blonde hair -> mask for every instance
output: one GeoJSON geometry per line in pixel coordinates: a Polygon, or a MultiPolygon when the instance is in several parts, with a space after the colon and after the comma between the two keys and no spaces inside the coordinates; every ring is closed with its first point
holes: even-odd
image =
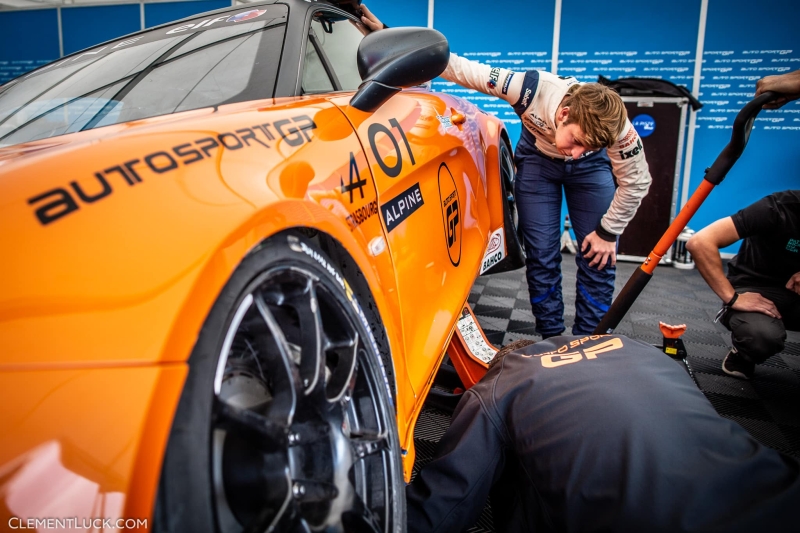
{"type": "Polygon", "coordinates": [[[626,110],[620,96],[610,88],[596,83],[588,83],[580,85],[573,85],[569,90],[562,103],[562,107],[569,107],[569,114],[565,124],[577,124],[585,136],[586,143],[591,147],[609,147],[617,141],[624,128],[627,117],[626,110]]]}

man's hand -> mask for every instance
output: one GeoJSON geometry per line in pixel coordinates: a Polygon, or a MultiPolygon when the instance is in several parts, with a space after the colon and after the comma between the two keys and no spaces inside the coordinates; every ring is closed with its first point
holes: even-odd
{"type": "Polygon", "coordinates": [[[773,91],[781,94],[782,96],[774,101],[764,105],[763,108],[768,109],[776,109],[781,107],[788,102],[800,98],[800,70],[780,75],[767,76],[757,81],[755,97],[767,91],[773,91]]]}
{"type": "Polygon", "coordinates": [[[800,295],[800,272],[793,275],[789,280],[786,285],[787,289],[796,293],[800,295]]]}
{"type": "Polygon", "coordinates": [[[384,28],[384,24],[371,12],[365,4],[361,4],[360,8],[363,13],[361,20],[364,25],[372,31],[376,31],[384,28]]]}
{"type": "Polygon", "coordinates": [[[746,292],[740,294],[731,309],[738,311],[758,312],[774,318],[781,319],[782,317],[774,303],[770,300],[758,293],[752,293],[746,292]]]}
{"type": "Polygon", "coordinates": [[[601,271],[610,262],[610,266],[615,266],[616,262],[616,242],[610,242],[605,240],[600,237],[593,231],[584,238],[581,247],[581,251],[586,259],[592,259],[588,266],[597,268],[601,271]]]}

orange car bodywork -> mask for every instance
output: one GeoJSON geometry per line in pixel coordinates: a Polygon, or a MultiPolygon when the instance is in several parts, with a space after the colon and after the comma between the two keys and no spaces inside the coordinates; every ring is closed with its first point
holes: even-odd
{"type": "Polygon", "coordinates": [[[490,234],[504,224],[497,148],[504,134],[502,123],[460,99],[412,88],[398,94],[372,114],[348,107],[352,92],[323,97],[285,98],[208,108],[96,129],[0,150],[0,245],[5,253],[0,265],[0,425],[0,515],[4,528],[9,517],[94,516],[151,517],[163,454],[197,334],[226,281],[248,252],[269,236],[288,228],[308,227],[328,234],[340,243],[367,279],[389,339],[395,368],[397,418],[407,480],[413,464],[413,427],[485,253],[490,234]],[[411,194],[397,220],[385,221],[380,206],[411,194]],[[446,120],[453,112],[465,115],[465,123],[456,127],[446,120]],[[458,198],[458,223],[446,210],[458,198]]]}

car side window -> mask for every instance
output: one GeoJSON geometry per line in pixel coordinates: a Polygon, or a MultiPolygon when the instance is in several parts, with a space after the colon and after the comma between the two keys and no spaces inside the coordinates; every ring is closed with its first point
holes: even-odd
{"type": "MultiPolygon", "coordinates": [[[[314,14],[312,20],[307,50],[315,45],[318,57],[322,55],[322,60],[327,63],[336,90],[356,90],[362,82],[357,66],[357,52],[359,44],[367,32],[361,23],[349,18],[325,11],[321,11],[314,14]]],[[[304,69],[304,81],[303,88],[306,89],[305,80],[307,71],[316,65],[307,63],[304,69]]]]}
{"type": "Polygon", "coordinates": [[[326,92],[330,92],[334,90],[334,86],[320,57],[313,40],[309,38],[306,48],[303,74],[302,89],[303,94],[326,92]]]}

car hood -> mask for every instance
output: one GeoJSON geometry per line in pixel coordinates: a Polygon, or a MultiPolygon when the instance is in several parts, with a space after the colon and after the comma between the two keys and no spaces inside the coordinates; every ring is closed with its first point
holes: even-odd
{"type": "Polygon", "coordinates": [[[128,133],[139,133],[155,127],[161,128],[166,125],[172,125],[179,129],[182,123],[188,123],[205,116],[223,113],[232,113],[249,109],[274,106],[275,98],[243,104],[234,104],[218,107],[205,108],[122,123],[89,130],[4,147],[0,147],[0,180],[5,170],[4,166],[17,162],[23,162],[35,157],[49,157],[56,156],[62,152],[74,150],[128,133]]]}

